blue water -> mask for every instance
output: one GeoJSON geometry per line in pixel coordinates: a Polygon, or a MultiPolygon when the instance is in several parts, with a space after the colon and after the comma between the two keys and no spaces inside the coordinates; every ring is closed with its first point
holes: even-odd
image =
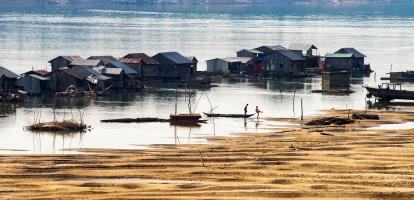
{"type": "Polygon", "coordinates": [[[13,5],[8,4],[0,6],[0,65],[9,67],[18,72],[23,72],[32,68],[49,68],[47,61],[58,55],[65,54],[78,54],[85,57],[92,55],[109,54],[120,57],[129,52],[145,52],[151,55],[161,51],[179,51],[186,55],[196,56],[202,62],[201,67],[205,66],[204,60],[217,57],[234,56],[234,52],[243,48],[252,48],[262,45],[280,44],[287,46],[291,43],[313,43],[318,47],[321,55],[334,51],[341,47],[356,47],[368,56],[367,60],[379,74],[388,72],[392,63],[394,70],[408,69],[412,66],[414,45],[413,35],[414,25],[414,3],[345,5],[340,6],[330,5],[269,4],[249,5],[144,5],[115,3],[59,4],[33,3],[13,5]]]}
{"type": "MultiPolygon", "coordinates": [[[[365,92],[361,85],[375,85],[392,67],[393,71],[412,69],[414,62],[414,3],[345,5],[262,4],[256,5],[143,5],[115,3],[61,4],[38,3],[31,1],[15,5],[5,4],[0,0],[0,65],[20,73],[28,70],[49,68],[48,60],[62,54],[77,54],[84,57],[92,55],[113,55],[119,57],[132,52],[145,52],[150,55],[163,51],[178,51],[186,55],[197,56],[202,70],[205,66],[204,60],[219,57],[234,56],[237,50],[265,45],[281,44],[287,46],[291,43],[314,43],[321,55],[345,47],[355,47],[368,56],[367,61],[377,73],[369,77],[353,77],[351,88],[355,93],[345,96],[330,96],[310,93],[314,89],[320,89],[321,82],[319,78],[286,81],[270,80],[235,80],[218,82],[220,87],[197,92],[195,99],[201,98],[196,112],[208,111],[210,107],[206,93],[217,108],[215,111],[225,113],[240,113],[246,103],[251,103],[250,113],[257,104],[264,112],[263,117],[299,117],[300,99],[303,99],[305,115],[319,114],[321,109],[342,108],[365,109],[365,92]]],[[[100,119],[119,117],[166,117],[174,111],[175,89],[157,88],[143,93],[125,94],[109,98],[87,99],[77,99],[76,104],[85,110],[85,122],[93,127],[88,133],[64,135],[26,132],[23,127],[33,122],[34,113],[40,110],[44,121],[53,119],[52,113],[53,100],[48,99],[40,109],[36,104],[40,99],[29,99],[22,105],[1,105],[0,112],[7,114],[7,118],[0,118],[0,151],[7,153],[64,153],[66,148],[141,148],[143,144],[164,144],[205,143],[204,136],[222,136],[237,132],[261,132],[284,126],[283,124],[254,119],[244,121],[239,119],[217,119],[199,128],[176,128],[166,124],[155,123],[147,124],[101,124],[100,119]]],[[[71,102],[62,102],[56,111],[59,119],[68,119],[71,102]]],[[[186,112],[185,96],[180,95],[179,112],[186,112]]],[[[412,84],[403,87],[414,88],[412,84]]]]}

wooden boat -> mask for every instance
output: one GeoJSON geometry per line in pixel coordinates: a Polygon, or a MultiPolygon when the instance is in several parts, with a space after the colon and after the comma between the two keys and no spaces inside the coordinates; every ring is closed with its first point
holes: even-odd
{"type": "Polygon", "coordinates": [[[256,114],[246,114],[248,115],[240,114],[227,114],[211,113],[203,113],[208,117],[218,117],[233,118],[247,118],[251,117],[256,114]]]}
{"type": "Polygon", "coordinates": [[[106,123],[143,123],[160,122],[167,122],[171,121],[169,119],[151,118],[121,118],[119,119],[111,119],[101,120],[101,122],[106,123]]]}
{"type": "Polygon", "coordinates": [[[198,121],[203,117],[199,114],[171,114],[170,116],[170,120],[173,121],[190,121],[188,122],[194,121],[194,122],[198,121]]]}
{"type": "Polygon", "coordinates": [[[383,84],[378,86],[378,88],[370,87],[365,87],[365,88],[368,92],[367,97],[370,98],[373,96],[383,101],[390,101],[395,99],[408,100],[414,100],[414,91],[402,90],[401,88],[401,84],[394,84],[383,83],[383,84]]]}

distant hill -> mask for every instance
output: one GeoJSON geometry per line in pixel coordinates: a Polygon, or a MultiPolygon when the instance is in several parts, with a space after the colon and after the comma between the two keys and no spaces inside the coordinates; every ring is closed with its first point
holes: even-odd
{"type": "Polygon", "coordinates": [[[411,2],[411,0],[0,0],[0,4],[18,4],[30,2],[33,3],[48,3],[46,2],[53,3],[63,4],[72,3],[119,3],[142,4],[251,4],[264,3],[287,4],[311,4],[315,5],[322,4],[332,4],[336,5],[345,4],[355,4],[378,3],[396,3],[411,2]]]}

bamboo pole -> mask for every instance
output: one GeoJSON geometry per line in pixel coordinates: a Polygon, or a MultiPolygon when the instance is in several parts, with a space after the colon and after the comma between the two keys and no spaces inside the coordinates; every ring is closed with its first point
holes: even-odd
{"type": "Polygon", "coordinates": [[[301,121],[303,121],[303,100],[301,97],[301,121]]]}

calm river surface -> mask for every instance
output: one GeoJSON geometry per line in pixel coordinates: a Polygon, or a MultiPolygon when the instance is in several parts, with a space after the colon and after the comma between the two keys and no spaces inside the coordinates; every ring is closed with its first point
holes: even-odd
{"type": "MultiPolygon", "coordinates": [[[[347,96],[331,96],[309,93],[313,89],[320,89],[320,78],[283,81],[224,80],[218,82],[219,87],[204,91],[196,91],[195,101],[200,99],[197,108],[198,112],[208,111],[210,107],[206,94],[210,97],[213,106],[218,106],[215,111],[225,113],[241,113],[245,104],[249,102],[251,112],[256,104],[264,110],[263,117],[298,117],[301,97],[304,102],[305,115],[318,114],[320,110],[334,108],[365,109],[365,92],[360,85],[376,85],[381,77],[391,70],[410,70],[414,63],[414,3],[347,5],[343,6],[279,4],[273,5],[180,5],[146,6],[131,4],[53,4],[31,3],[12,5],[3,3],[0,7],[0,66],[5,66],[19,73],[32,69],[50,68],[47,61],[61,54],[78,54],[84,57],[92,55],[113,55],[119,57],[131,52],[145,52],[151,55],[161,51],[176,51],[195,56],[201,61],[201,70],[205,67],[204,60],[217,57],[234,56],[234,52],[243,48],[253,48],[258,46],[279,44],[287,46],[291,43],[312,43],[318,46],[321,55],[343,47],[355,47],[368,56],[367,61],[376,72],[369,77],[353,77],[351,88],[357,92],[347,96]],[[295,113],[293,111],[293,93],[296,89],[295,113]]],[[[67,153],[66,148],[140,148],[146,144],[204,143],[204,136],[221,136],[233,133],[263,131],[284,126],[284,124],[253,119],[216,119],[198,128],[178,128],[162,123],[138,124],[101,124],[100,119],[124,117],[165,117],[174,112],[176,89],[158,88],[139,93],[119,94],[115,96],[92,99],[76,99],[72,101],[61,99],[42,99],[44,106],[38,107],[39,99],[30,98],[22,105],[1,104],[0,111],[9,117],[0,118],[0,148],[2,153],[67,153]],[[44,121],[53,119],[51,107],[56,104],[58,108],[56,112],[59,119],[79,116],[78,106],[85,109],[85,122],[93,127],[87,133],[65,135],[27,132],[22,129],[33,121],[34,112],[40,110],[44,121]]],[[[184,93],[179,91],[180,112],[187,112],[184,93]]]]}

